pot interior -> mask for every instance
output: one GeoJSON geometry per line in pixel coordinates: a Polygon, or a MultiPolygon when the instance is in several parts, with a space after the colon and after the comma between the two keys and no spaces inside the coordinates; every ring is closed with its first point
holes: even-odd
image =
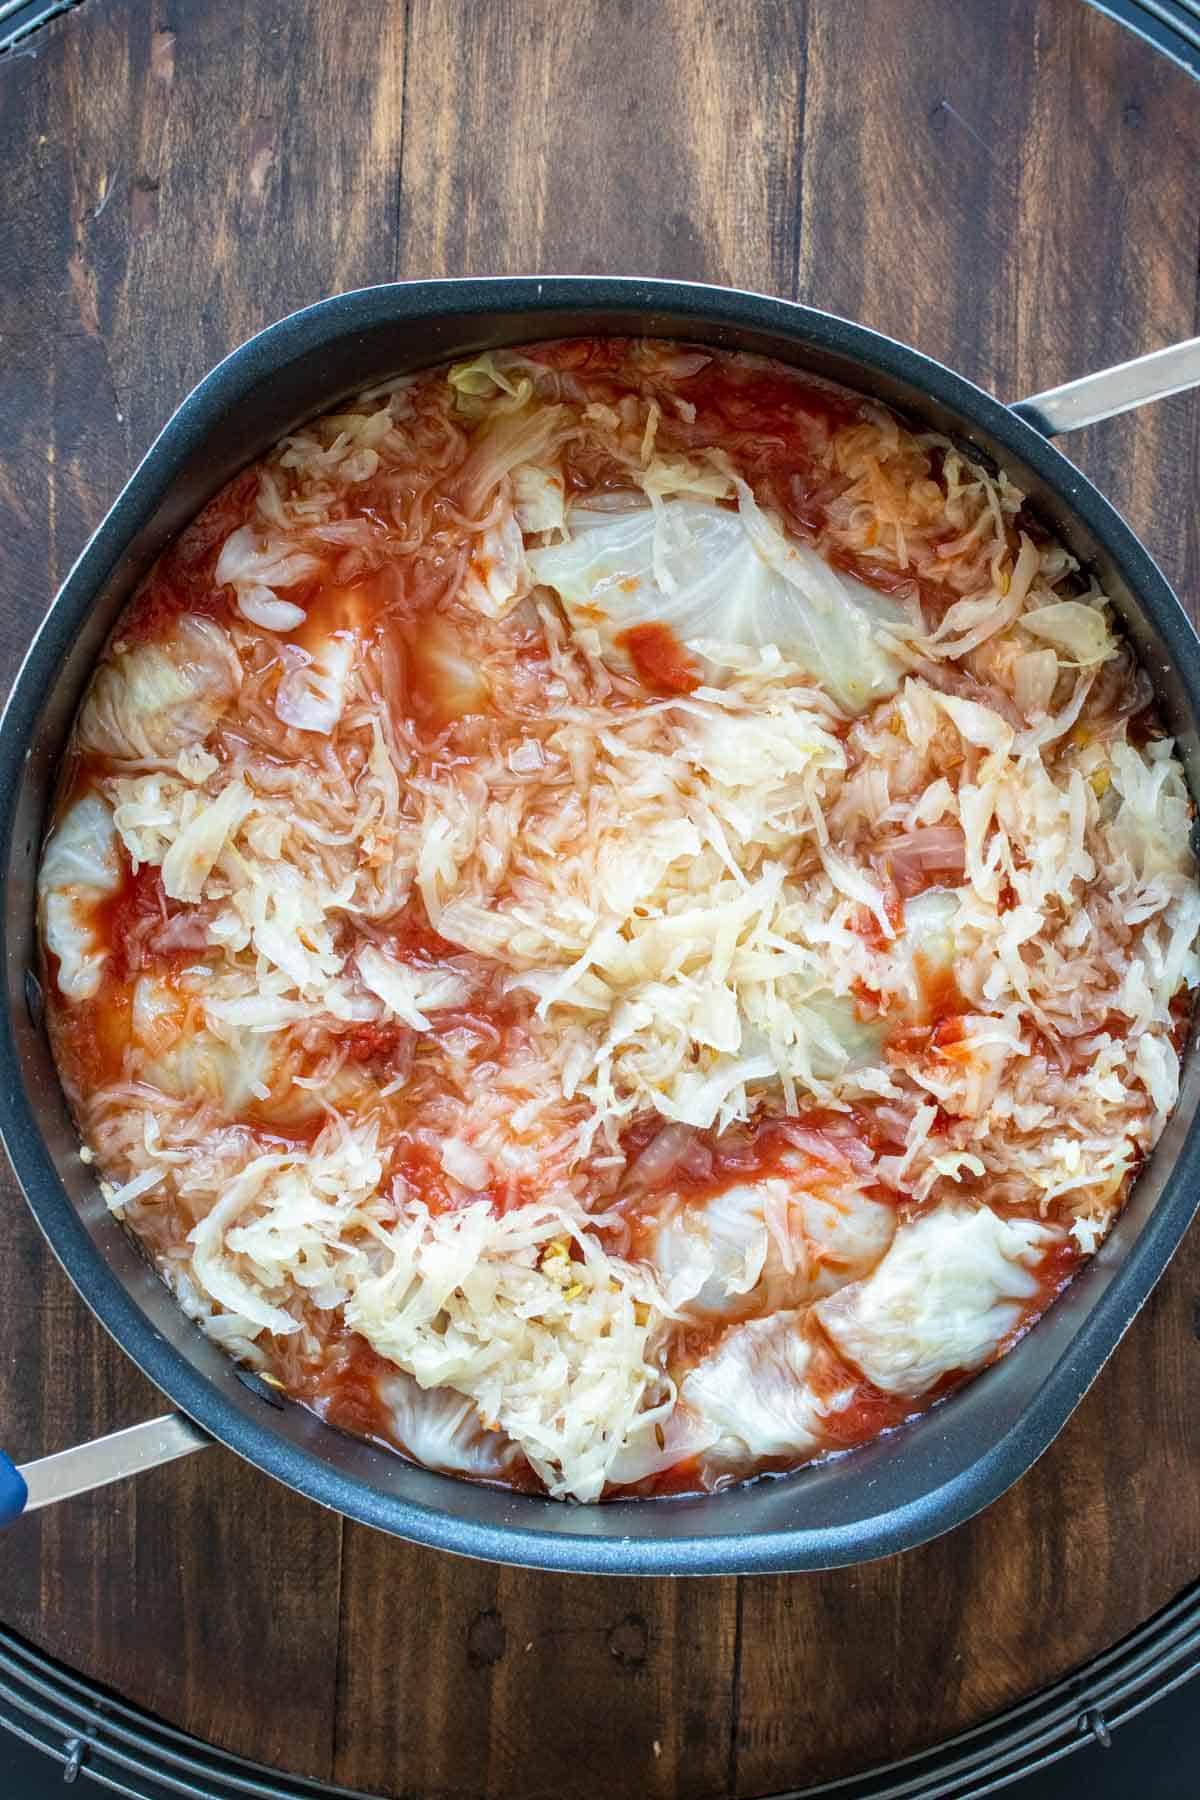
{"type": "Polygon", "coordinates": [[[842,1565],[906,1548],[962,1521],[1017,1479],[1057,1433],[1144,1300],[1193,1214],[1200,1157],[1191,1129],[1200,1090],[1200,1058],[1186,1056],[1180,1102],[1109,1240],[1020,1345],[953,1397],[893,1435],[785,1478],[768,1478],[712,1496],[581,1507],[474,1485],[429,1471],[336,1431],[236,1368],[184,1315],[109,1213],[79,1152],[41,1022],[35,967],[34,882],[42,826],[62,747],[82,691],[113,620],[159,551],[225,482],[303,420],[380,380],[485,349],[568,335],[631,334],[680,338],[775,357],[876,397],[1005,466],[1055,533],[1096,573],[1126,621],[1197,790],[1200,646],[1157,569],[1118,517],[1062,457],[1004,408],[936,364],[857,326],[772,300],[682,284],[533,278],[521,281],[417,283],[347,295],[285,320],[233,354],[192,395],[159,438],[72,571],[20,673],[0,733],[7,1006],[1,1040],[0,1125],[30,1205],[79,1291],[138,1364],[174,1401],[222,1441],[314,1499],[404,1537],[496,1560],[601,1572],[744,1572],[842,1565]]]}

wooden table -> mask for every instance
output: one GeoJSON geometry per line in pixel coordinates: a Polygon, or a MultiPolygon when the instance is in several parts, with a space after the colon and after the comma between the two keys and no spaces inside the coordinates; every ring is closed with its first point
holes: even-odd
{"type": "MultiPolygon", "coordinates": [[[[323,294],[402,275],[601,270],[715,280],[803,298],[899,335],[1009,398],[1196,331],[1200,94],[1187,74],[1078,0],[313,0],[85,0],[0,63],[0,673],[8,677],[58,581],[159,425],[210,364],[256,328],[323,294]]],[[[817,1577],[665,1582],[578,1579],[498,1570],[411,1548],[321,1512],[219,1450],[22,1523],[0,1543],[0,1618],[73,1666],[190,1731],[269,1764],[393,1796],[756,1795],[863,1769],[975,1723],[1117,1640],[1200,1571],[1200,1236],[1193,1235],[1111,1365],[1050,1454],[989,1513],[937,1544],[875,1566],[817,1577]]],[[[162,1404],[69,1289],[8,1179],[0,1192],[0,1429],[10,1450],[29,1457],[145,1417],[162,1404]]],[[[1072,450],[1145,537],[1184,596],[1200,597],[1200,403],[1187,396],[1083,434],[1072,450]]]]}

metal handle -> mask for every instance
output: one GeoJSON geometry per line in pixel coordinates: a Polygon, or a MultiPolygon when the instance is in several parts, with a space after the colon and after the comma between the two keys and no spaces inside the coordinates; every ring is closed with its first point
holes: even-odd
{"type": "Polygon", "coordinates": [[[1014,403],[1011,409],[1047,437],[1091,424],[1136,407],[1200,385],[1200,336],[1078,379],[1014,403]]]}
{"type": "Polygon", "coordinates": [[[180,1414],[167,1414],[81,1445],[17,1466],[0,1451],[0,1526],[11,1522],[22,1513],[78,1495],[158,1466],[207,1446],[213,1440],[180,1414]]]}

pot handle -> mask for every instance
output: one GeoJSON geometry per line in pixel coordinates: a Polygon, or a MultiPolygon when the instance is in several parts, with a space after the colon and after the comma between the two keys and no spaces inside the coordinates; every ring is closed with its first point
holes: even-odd
{"type": "Polygon", "coordinates": [[[1139,406],[1200,385],[1200,336],[1094,373],[1011,404],[1011,410],[1047,437],[1074,430],[1139,406]]]}
{"type": "Polygon", "coordinates": [[[183,1415],[171,1413],[19,1466],[0,1451],[0,1527],[10,1523],[23,1513],[84,1493],[176,1459],[208,1445],[212,1440],[183,1415]]]}

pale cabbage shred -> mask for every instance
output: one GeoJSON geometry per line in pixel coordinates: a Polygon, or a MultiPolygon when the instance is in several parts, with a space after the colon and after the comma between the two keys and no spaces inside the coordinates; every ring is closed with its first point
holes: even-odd
{"type": "MultiPolygon", "coordinates": [[[[289,666],[315,696],[322,780],[266,761],[230,735],[219,760],[205,748],[211,694],[253,705],[253,629],[224,657],[209,625],[191,632],[205,668],[193,702],[158,680],[192,739],[153,726],[155,664],[145,656],[107,664],[80,722],[115,758],[95,855],[114,828],[134,864],[159,865],[167,893],[202,909],[204,948],[179,979],[187,1028],[242,1055],[251,1041],[277,1047],[254,1081],[262,1100],[293,1088],[328,1121],[311,1153],[269,1151],[193,1095],[156,1093],[134,1079],[92,1100],[88,1127],[115,1209],[132,1219],[164,1183],[198,1224],[160,1263],[185,1308],[234,1353],[261,1363],[260,1334],[306,1337],[305,1303],[334,1309],[424,1388],[454,1388],[522,1449],[552,1493],[585,1499],[714,1442],[734,1412],[688,1410],[758,1354],[764,1323],[740,1326],[677,1393],[660,1353],[674,1309],[655,1269],[607,1253],[589,1225],[585,1163],[614,1153],[616,1127],[637,1112],[720,1131],[762,1101],[888,1107],[905,1141],[877,1170],[900,1197],[950,1196],[965,1174],[989,1177],[991,1193],[1065,1210],[1085,1251],[1104,1235],[1132,1163],[1153,1141],[1178,1092],[1169,1007],[1180,986],[1196,984],[1200,899],[1187,843],[1189,798],[1171,745],[1075,740],[1072,728],[1097,668],[1116,651],[1100,594],[1063,602],[1054,590],[1070,559],[1025,540],[1009,565],[1004,527],[1021,497],[942,447],[949,500],[906,484],[904,440],[887,414],[842,431],[837,454],[855,479],[830,516],[851,547],[869,523],[874,557],[958,585],[962,595],[934,632],[896,606],[881,625],[881,698],[853,722],[777,643],[722,643],[706,596],[701,636],[688,638],[686,602],[656,537],[653,575],[708,685],[634,708],[585,631],[575,647],[532,584],[530,564],[571,533],[557,457],[571,413],[539,403],[519,355],[452,370],[459,413],[483,418],[467,468],[486,524],[462,597],[488,621],[521,603],[537,608],[552,673],[549,716],[531,719],[518,672],[491,671],[525,719],[467,770],[431,770],[385,706],[368,653],[296,652],[289,666]],[[433,1217],[402,1183],[384,1184],[371,1097],[344,1066],[292,1081],[292,1036],[327,1019],[429,1030],[438,1007],[461,1004],[483,962],[537,1000],[524,1061],[449,1095],[436,1125],[455,1210],[433,1217]],[[875,838],[960,827],[965,868],[952,889],[956,975],[971,1012],[956,1056],[884,1056],[852,1006],[864,986],[900,1020],[918,1009],[913,950],[896,932],[868,852],[875,838]],[[337,927],[388,918],[415,890],[437,931],[464,953],[456,966],[417,972],[365,938],[346,954],[337,927]],[[476,1192],[513,1170],[543,1176],[541,1197],[498,1216],[476,1192]],[[973,655],[1005,696],[1002,713],[949,678],[951,658],[973,655]],[[1031,1027],[1074,1041],[1080,1062],[1070,1077],[1030,1050],[1031,1027]],[[1134,1023],[1116,1036],[1099,1024],[1112,1004],[1134,1023]]],[[[217,567],[251,628],[288,634],[305,619],[289,597],[328,544],[358,542],[336,505],[405,442],[408,382],[290,439],[263,470],[255,521],[230,536],[217,567]]],[[[764,556],[786,540],[724,463],[655,456],[656,405],[635,422],[592,406],[588,421],[630,465],[671,545],[670,507],[738,495],[764,556]]],[[[791,1339],[773,1354],[802,1386],[782,1409],[797,1425],[734,1437],[749,1454],[807,1453],[820,1442],[820,1406],[801,1381],[813,1351],[791,1339]]],[[[85,948],[69,967],[98,968],[83,916],[105,881],[54,856],[43,864],[42,909],[58,955],[72,907],[85,948]]]]}

